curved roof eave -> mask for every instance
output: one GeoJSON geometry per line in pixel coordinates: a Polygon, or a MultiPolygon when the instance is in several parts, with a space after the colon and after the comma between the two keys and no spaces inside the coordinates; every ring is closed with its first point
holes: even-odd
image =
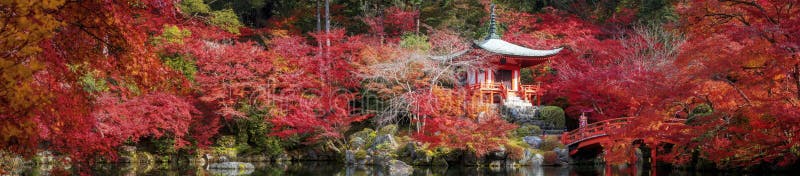
{"type": "Polygon", "coordinates": [[[548,50],[536,50],[510,43],[500,39],[490,38],[490,39],[479,41],[474,41],[475,45],[487,51],[494,53],[505,55],[524,57],[545,57],[554,55],[558,53],[563,49],[562,47],[554,49],[548,50]]]}

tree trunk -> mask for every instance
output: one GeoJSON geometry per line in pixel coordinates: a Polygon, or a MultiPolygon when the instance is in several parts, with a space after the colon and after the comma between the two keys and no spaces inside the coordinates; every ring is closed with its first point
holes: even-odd
{"type": "Polygon", "coordinates": [[[800,98],[800,64],[795,64],[794,67],[794,74],[795,82],[797,90],[796,95],[799,100],[800,98]]]}
{"type": "Polygon", "coordinates": [[[330,32],[330,0],[325,0],[325,24],[326,42],[326,46],[329,47],[330,47],[331,43],[330,42],[330,38],[327,36],[330,32]]]}
{"type": "MultiPolygon", "coordinates": [[[[316,33],[318,34],[320,33],[322,28],[321,25],[321,5],[320,0],[316,0],[316,33]]],[[[322,42],[318,40],[317,39],[318,50],[317,52],[318,56],[322,54],[322,42]]]]}
{"type": "Polygon", "coordinates": [[[420,33],[420,15],[421,17],[420,9],[420,5],[422,4],[416,4],[415,7],[415,11],[418,13],[416,19],[416,29],[415,31],[418,36],[420,33]]]}
{"type": "Polygon", "coordinates": [[[321,30],[321,7],[320,0],[316,0],[316,32],[320,32],[321,30]]]}

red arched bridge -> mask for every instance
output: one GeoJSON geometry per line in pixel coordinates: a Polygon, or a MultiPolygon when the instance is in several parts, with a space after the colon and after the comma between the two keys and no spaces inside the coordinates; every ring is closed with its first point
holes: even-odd
{"type": "MultiPolygon", "coordinates": [[[[579,150],[588,146],[597,145],[604,147],[603,145],[616,140],[621,140],[619,139],[612,139],[609,134],[619,129],[626,127],[634,117],[627,117],[623,118],[618,118],[605,120],[589,124],[585,126],[562,134],[561,138],[561,142],[570,149],[570,155],[575,155],[579,150]]],[[[665,121],[664,123],[668,128],[671,126],[681,126],[685,125],[685,119],[679,119],[673,118],[665,121]]],[[[662,138],[660,141],[650,141],[654,143],[649,145],[656,145],[659,143],[667,143],[674,144],[676,143],[662,138]]],[[[651,152],[651,158],[655,158],[656,152],[651,152]]],[[[633,141],[639,139],[627,139],[632,143],[633,141]]]]}

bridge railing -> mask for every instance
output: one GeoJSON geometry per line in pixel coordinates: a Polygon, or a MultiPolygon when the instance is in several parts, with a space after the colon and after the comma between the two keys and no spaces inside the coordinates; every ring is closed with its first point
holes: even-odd
{"type": "Polygon", "coordinates": [[[562,134],[562,142],[566,145],[570,145],[574,143],[579,142],[587,138],[589,138],[603,135],[607,135],[607,131],[620,128],[624,126],[624,125],[628,123],[629,118],[617,118],[615,119],[610,119],[589,124],[587,126],[573,130],[573,131],[566,132],[562,134]]]}
{"type": "MultiPolygon", "coordinates": [[[[589,124],[587,126],[563,133],[561,139],[562,143],[566,145],[571,145],[575,143],[580,142],[587,139],[605,135],[610,131],[622,128],[627,125],[632,117],[626,117],[620,118],[610,119],[589,124]]],[[[673,118],[665,121],[664,123],[669,124],[681,124],[685,123],[686,119],[679,119],[673,118]]]]}

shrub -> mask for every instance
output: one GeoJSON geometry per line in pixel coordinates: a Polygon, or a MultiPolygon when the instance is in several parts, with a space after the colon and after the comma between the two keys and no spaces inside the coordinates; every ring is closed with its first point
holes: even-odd
{"type": "Polygon", "coordinates": [[[509,143],[505,145],[506,151],[509,159],[515,160],[519,160],[523,158],[525,148],[524,145],[521,145],[515,142],[509,142],[509,143]]]}
{"type": "Polygon", "coordinates": [[[204,15],[209,14],[211,11],[209,6],[202,1],[204,0],[182,0],[178,5],[178,6],[182,13],[186,15],[196,15],[194,14],[204,15]]]}
{"type": "Polygon", "coordinates": [[[197,67],[194,60],[188,59],[181,55],[177,55],[170,57],[171,56],[166,56],[162,57],[162,61],[165,62],[163,63],[172,69],[182,74],[189,80],[193,82],[194,82],[195,78],[195,75],[197,71],[197,67]]]}
{"type": "Polygon", "coordinates": [[[547,151],[543,153],[544,162],[543,160],[544,165],[552,165],[556,164],[556,163],[558,159],[557,153],[556,153],[553,151],[547,151]]]}
{"type": "Polygon", "coordinates": [[[152,43],[157,45],[162,44],[183,44],[183,39],[191,36],[191,31],[187,29],[181,29],[178,27],[174,25],[165,25],[161,35],[160,35],[153,37],[152,43]]]}
{"type": "Polygon", "coordinates": [[[233,136],[229,136],[225,135],[227,136],[220,136],[217,140],[216,145],[222,147],[234,147],[236,143],[235,137],[233,136]]]}
{"type": "Polygon", "coordinates": [[[408,34],[401,36],[400,46],[407,49],[418,50],[423,51],[427,51],[429,50],[431,46],[428,42],[428,37],[424,35],[408,34]]]}
{"type": "Polygon", "coordinates": [[[523,137],[527,136],[538,135],[542,133],[542,131],[540,127],[535,125],[530,124],[526,124],[521,126],[514,131],[514,136],[519,137],[523,137]]]}
{"type": "Polygon", "coordinates": [[[239,28],[243,26],[241,22],[239,21],[238,17],[234,12],[232,9],[224,9],[226,10],[215,11],[211,13],[212,15],[210,22],[212,25],[217,26],[227,31],[235,34],[239,34],[239,28]]]}
{"type": "Polygon", "coordinates": [[[563,109],[559,107],[555,106],[546,106],[541,109],[541,113],[540,113],[543,120],[551,124],[556,128],[564,128],[565,122],[565,117],[563,109]]]}
{"type": "Polygon", "coordinates": [[[271,124],[264,120],[268,114],[268,110],[244,103],[240,103],[239,111],[247,113],[246,118],[237,118],[232,129],[236,135],[236,141],[240,150],[243,154],[263,153],[269,156],[275,156],[284,153],[284,145],[280,139],[281,138],[265,135],[271,132],[271,124]]]}

